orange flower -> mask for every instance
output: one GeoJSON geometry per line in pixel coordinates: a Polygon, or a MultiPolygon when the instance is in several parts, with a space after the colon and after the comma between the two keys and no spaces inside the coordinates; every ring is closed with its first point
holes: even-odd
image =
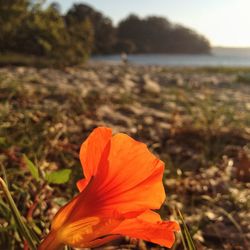
{"type": "Polygon", "coordinates": [[[106,243],[111,240],[123,235],[150,241],[168,247],[172,246],[175,239],[174,232],[180,229],[176,222],[166,221],[163,222],[158,214],[150,209],[159,209],[165,198],[164,188],[162,182],[162,177],[164,169],[164,164],[149,152],[145,144],[136,141],[125,134],[119,133],[112,137],[112,129],[101,127],[95,129],[81,146],[80,154],[80,158],[84,173],[85,179],[80,180],[77,184],[80,193],[67,204],[58,211],[52,222],[51,231],[39,247],[40,250],[44,249],[49,250],[60,249],[65,245],[69,245],[73,247],[96,247],[106,243]]]}

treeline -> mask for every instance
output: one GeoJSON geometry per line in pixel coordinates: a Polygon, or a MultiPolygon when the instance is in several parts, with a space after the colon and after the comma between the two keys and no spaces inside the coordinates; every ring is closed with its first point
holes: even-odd
{"type": "Polygon", "coordinates": [[[52,59],[58,62],[70,64],[80,63],[84,61],[88,56],[91,53],[94,40],[94,32],[92,23],[87,17],[82,21],[80,21],[75,18],[70,18],[70,13],[62,17],[60,10],[60,6],[56,3],[54,3],[45,8],[44,5],[44,1],[24,0],[0,0],[0,52],[7,53],[11,52],[25,54],[39,57],[52,59]]]}
{"type": "Polygon", "coordinates": [[[84,61],[91,53],[96,54],[105,54],[125,52],[130,53],[207,53],[211,50],[207,39],[193,31],[183,26],[170,23],[167,19],[153,16],[142,19],[135,15],[131,15],[121,21],[115,28],[110,19],[105,16],[91,7],[87,5],[79,3],[72,6],[65,15],[62,15],[59,4],[53,3],[46,7],[43,0],[0,0],[0,53],[6,53],[11,52],[25,54],[54,59],[60,62],[65,62],[69,64],[80,63],[84,61]]]}
{"type": "Polygon", "coordinates": [[[136,53],[210,53],[210,45],[208,40],[203,36],[196,33],[196,32],[181,25],[177,25],[170,22],[165,18],[152,16],[142,19],[135,15],[131,15],[120,22],[117,28],[117,32],[118,44],[119,45],[129,52],[136,53]]]}

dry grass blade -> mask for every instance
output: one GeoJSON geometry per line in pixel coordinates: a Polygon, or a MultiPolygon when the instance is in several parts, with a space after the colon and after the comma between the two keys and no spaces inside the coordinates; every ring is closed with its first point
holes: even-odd
{"type": "Polygon", "coordinates": [[[22,238],[24,238],[28,243],[31,250],[35,250],[36,248],[36,243],[34,239],[32,237],[28,228],[24,222],[22,217],[19,212],[11,195],[6,184],[2,178],[0,176],[0,184],[8,202],[13,215],[18,228],[22,238]]]}
{"type": "Polygon", "coordinates": [[[193,241],[192,237],[186,224],[183,216],[181,212],[178,208],[176,208],[179,220],[181,221],[182,225],[181,237],[182,239],[183,245],[185,250],[187,249],[188,250],[196,250],[196,248],[193,241]]]}

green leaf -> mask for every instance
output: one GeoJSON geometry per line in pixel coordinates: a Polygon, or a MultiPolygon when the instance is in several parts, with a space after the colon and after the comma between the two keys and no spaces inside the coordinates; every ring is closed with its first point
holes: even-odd
{"type": "Polygon", "coordinates": [[[50,183],[55,184],[62,184],[68,182],[69,179],[71,174],[71,170],[69,169],[62,169],[64,170],[60,170],[49,173],[46,173],[45,179],[50,183]]]}
{"type": "Polygon", "coordinates": [[[25,154],[23,155],[23,159],[26,165],[31,173],[32,176],[38,181],[40,179],[39,174],[38,168],[34,165],[32,161],[31,162],[25,154]]]}

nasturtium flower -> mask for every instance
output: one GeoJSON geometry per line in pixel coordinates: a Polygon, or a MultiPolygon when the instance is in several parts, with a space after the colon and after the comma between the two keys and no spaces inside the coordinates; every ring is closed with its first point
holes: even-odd
{"type": "Polygon", "coordinates": [[[163,162],[158,159],[148,150],[146,145],[135,140],[123,133],[119,133],[113,136],[111,128],[99,127],[93,131],[82,145],[80,151],[80,158],[85,178],[76,183],[80,193],[68,203],[59,210],[53,219],[50,232],[40,245],[39,249],[54,250],[63,248],[64,244],[73,247],[96,247],[104,244],[122,235],[145,240],[168,247],[172,246],[175,240],[174,232],[179,230],[178,223],[171,221],[162,221],[159,215],[151,210],[159,209],[165,199],[165,194],[162,179],[164,168],[163,162]]]}

